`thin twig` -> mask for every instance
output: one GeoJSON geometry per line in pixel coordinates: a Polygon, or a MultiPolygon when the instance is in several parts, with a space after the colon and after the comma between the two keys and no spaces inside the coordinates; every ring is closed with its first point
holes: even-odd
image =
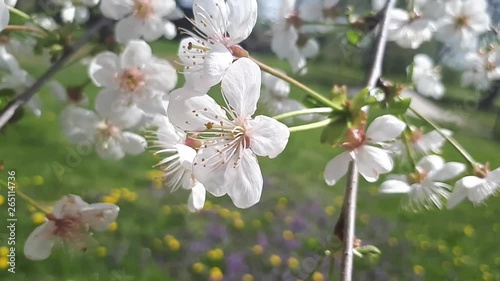
{"type": "Polygon", "coordinates": [[[110,19],[103,18],[97,22],[74,44],[66,47],[64,52],[58,61],[53,64],[45,73],[42,77],[41,77],[28,89],[22,94],[18,96],[9,103],[0,114],[0,129],[4,127],[18,109],[28,102],[40,89],[47,82],[60,70],[73,55],[89,41],[90,41],[95,33],[99,32],[102,27],[112,22],[110,19]]]}
{"type": "MultiPolygon", "coordinates": [[[[353,269],[353,254],[355,235],[355,221],[357,201],[358,177],[358,172],[354,160],[350,162],[347,176],[348,180],[342,210],[339,219],[335,227],[335,233],[343,242],[344,246],[341,264],[341,281],[351,281],[353,269]]],[[[380,12],[383,16],[378,30],[378,34],[376,38],[376,51],[375,56],[367,83],[367,88],[370,89],[374,88],[382,73],[382,64],[385,52],[388,31],[387,26],[390,19],[387,15],[390,10],[394,7],[396,0],[387,0],[383,10],[380,12]]]]}

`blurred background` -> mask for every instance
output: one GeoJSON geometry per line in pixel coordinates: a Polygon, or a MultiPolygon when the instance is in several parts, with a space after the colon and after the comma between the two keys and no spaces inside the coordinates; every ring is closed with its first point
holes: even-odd
{"type": "MultiPolygon", "coordinates": [[[[326,145],[319,145],[320,130],[292,134],[287,149],[275,160],[260,158],[265,184],[261,203],[247,210],[236,209],[227,198],[208,197],[204,210],[195,214],[189,213],[185,205],[188,194],[182,192],[170,193],[161,182],[161,173],[153,167],[159,160],[150,151],[139,156],[128,156],[119,162],[102,160],[92,151],[78,151],[61,132],[59,114],[63,107],[46,86],[38,95],[43,103],[43,114],[39,119],[28,112],[17,122],[0,131],[0,156],[4,169],[0,174],[3,180],[7,180],[7,171],[16,170],[17,187],[48,208],[65,194],[80,194],[88,203],[103,202],[118,204],[121,209],[118,219],[106,232],[96,233],[89,239],[87,251],[83,253],[67,245],[56,246],[51,257],[43,261],[28,261],[22,254],[24,241],[33,230],[44,221],[44,215],[18,197],[16,213],[18,219],[16,237],[17,256],[15,275],[7,272],[7,230],[0,230],[0,280],[74,281],[207,280],[309,280],[324,281],[330,268],[330,259],[321,263],[321,252],[327,247],[342,204],[344,181],[331,188],[324,183],[322,172],[326,164],[337,152],[326,145]]],[[[466,203],[453,210],[431,210],[414,214],[401,210],[401,196],[379,196],[377,185],[361,181],[356,235],[365,242],[379,247],[383,253],[379,258],[356,259],[355,280],[448,280],[452,281],[500,280],[500,259],[498,255],[500,231],[500,199],[491,197],[486,206],[474,207],[466,203]]],[[[422,109],[432,115],[444,126],[453,130],[457,139],[481,162],[489,161],[492,168],[500,167],[500,133],[498,89],[487,93],[461,88],[459,72],[443,68],[443,80],[447,89],[445,97],[439,101],[420,98],[422,109]]],[[[364,86],[368,50],[354,47],[346,43],[342,34],[321,39],[322,54],[308,62],[308,74],[296,78],[324,94],[330,93],[333,85],[345,85],[354,90],[364,86]]],[[[270,51],[270,25],[277,16],[278,0],[261,0],[259,22],[250,38],[243,44],[253,55],[272,66],[290,72],[287,62],[278,60],[270,51]]],[[[412,61],[416,51],[405,50],[389,43],[383,76],[394,81],[406,81],[406,68],[412,61]]],[[[58,74],[55,78],[68,88],[88,80],[86,66],[77,62],[58,74]]],[[[156,56],[168,59],[175,65],[178,39],[170,41],[161,40],[152,44],[156,56]]],[[[46,1],[18,0],[17,8],[27,12],[49,13],[50,7],[46,1]]],[[[47,64],[42,61],[20,58],[20,63],[36,78],[47,70],[47,64]]],[[[341,1],[341,7],[353,5],[358,13],[368,12],[371,6],[365,0],[341,1]]],[[[417,51],[438,58],[443,49],[436,43],[427,43],[417,51]]],[[[3,227],[7,214],[7,191],[3,188],[0,192],[0,220],[3,227]]],[[[499,22],[499,1],[490,1],[492,18],[499,22]]],[[[92,104],[99,89],[90,84],[84,89],[92,104]]],[[[443,153],[448,160],[462,160],[447,144],[443,153]]],[[[191,18],[190,0],[178,1],[187,16],[191,18]]],[[[292,97],[302,100],[305,94],[293,87],[292,97]]],[[[179,20],[177,26],[187,26],[187,20],[179,20]]],[[[338,260],[332,270],[338,273],[338,260]]]]}

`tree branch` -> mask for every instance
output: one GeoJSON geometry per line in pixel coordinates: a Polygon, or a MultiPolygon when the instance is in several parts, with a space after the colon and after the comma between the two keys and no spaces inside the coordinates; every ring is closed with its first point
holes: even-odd
{"type": "Polygon", "coordinates": [[[8,103],[4,109],[0,114],[0,129],[3,128],[12,117],[18,109],[24,105],[39,91],[41,87],[51,79],[66,63],[71,57],[89,41],[91,40],[93,35],[101,30],[102,27],[112,22],[110,19],[102,18],[97,22],[74,44],[66,47],[62,55],[57,62],[54,63],[34,84],[23,93],[8,103]]]}
{"type": "MultiPolygon", "coordinates": [[[[358,176],[357,168],[354,161],[350,162],[347,176],[348,180],[346,188],[342,210],[338,221],[335,227],[335,234],[342,240],[344,245],[343,254],[341,262],[341,281],[351,281],[353,269],[353,253],[355,237],[355,222],[357,202],[358,176]]],[[[388,0],[380,13],[382,16],[376,39],[376,52],[367,83],[367,88],[371,89],[375,87],[382,73],[382,64],[385,52],[388,31],[387,26],[390,19],[387,15],[390,10],[394,7],[396,0],[388,0]]]]}

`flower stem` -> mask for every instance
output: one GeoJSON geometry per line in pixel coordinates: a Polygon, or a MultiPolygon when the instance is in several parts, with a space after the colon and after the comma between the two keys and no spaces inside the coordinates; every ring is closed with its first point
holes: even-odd
{"type": "Polygon", "coordinates": [[[9,25],[5,27],[4,31],[15,31],[28,32],[41,34],[45,34],[45,32],[41,30],[33,28],[28,26],[13,25],[9,25]]]}
{"type": "Polygon", "coordinates": [[[470,154],[453,138],[444,133],[440,127],[432,121],[424,116],[414,109],[410,107],[410,111],[414,113],[414,114],[432,127],[441,135],[454,147],[457,152],[462,155],[462,156],[469,164],[473,168],[476,163],[476,162],[470,154]]]}
{"type": "Polygon", "coordinates": [[[325,105],[330,107],[333,109],[339,111],[343,109],[340,106],[336,105],[331,101],[322,95],[303,84],[287,75],[263,63],[252,57],[248,57],[253,61],[264,71],[269,73],[281,79],[286,81],[295,86],[301,89],[311,96],[313,97],[325,105]]]}
{"type": "Polygon", "coordinates": [[[27,202],[32,205],[37,209],[42,212],[46,214],[49,214],[50,212],[40,205],[33,199],[27,195],[16,188],[15,190],[16,194],[27,202]]]}
{"type": "Polygon", "coordinates": [[[10,6],[8,6],[10,13],[14,14],[28,21],[31,21],[32,19],[32,17],[26,13],[20,10],[10,6]]]}
{"type": "Polygon", "coordinates": [[[289,128],[290,132],[296,132],[309,130],[313,129],[320,128],[324,127],[336,121],[338,119],[336,118],[331,118],[317,122],[304,125],[303,125],[292,127],[289,128]]]}
{"type": "Polygon", "coordinates": [[[280,120],[296,116],[311,114],[318,113],[331,113],[333,112],[332,108],[328,107],[324,107],[320,108],[314,108],[306,109],[295,111],[284,113],[273,117],[274,119],[279,120],[280,120]]]}
{"type": "MultiPolygon", "coordinates": [[[[344,247],[341,262],[340,281],[352,281],[353,265],[353,254],[355,234],[355,225],[357,202],[357,197],[358,181],[359,175],[354,161],[351,161],[347,174],[347,184],[341,214],[335,228],[340,230],[344,247]]],[[[382,65],[386,47],[388,32],[388,24],[391,18],[387,16],[389,12],[396,5],[396,0],[387,0],[384,7],[381,12],[382,17],[379,23],[378,32],[376,39],[376,47],[374,59],[370,69],[370,73],[368,77],[367,86],[368,90],[374,88],[382,73],[382,65]]]]}
{"type": "Polygon", "coordinates": [[[111,20],[104,18],[102,18],[95,23],[79,40],[72,45],[66,46],[64,51],[60,58],[30,87],[26,91],[9,102],[0,113],[0,129],[4,127],[18,109],[28,102],[38,91],[43,85],[47,82],[62,68],[63,68],[70,58],[88,42],[105,26],[110,24],[111,20]]]}
{"type": "MultiPolygon", "coordinates": [[[[403,135],[406,151],[413,167],[416,167],[416,161],[414,153],[414,151],[411,146],[408,136],[406,135],[407,134],[403,135]]],[[[406,119],[404,115],[402,117],[407,125],[406,128],[406,132],[411,135],[413,133],[410,128],[408,120],[406,119]]]]}

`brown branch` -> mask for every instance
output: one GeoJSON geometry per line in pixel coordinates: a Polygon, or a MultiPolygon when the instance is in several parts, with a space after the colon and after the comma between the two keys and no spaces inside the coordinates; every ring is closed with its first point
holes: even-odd
{"type": "Polygon", "coordinates": [[[47,82],[62,68],[63,68],[70,58],[89,41],[92,39],[93,35],[100,31],[101,28],[111,23],[112,21],[103,17],[97,22],[74,44],[66,47],[61,57],[29,88],[23,93],[8,103],[6,107],[0,113],[0,128],[1,130],[14,115],[17,110],[28,102],[40,89],[47,82]]]}
{"type": "MultiPolygon", "coordinates": [[[[344,245],[341,263],[341,281],[351,281],[353,269],[353,254],[355,238],[355,222],[357,202],[358,176],[357,168],[354,161],[350,161],[349,168],[347,174],[348,179],[341,213],[334,230],[336,235],[342,240],[344,245]]],[[[371,69],[367,84],[367,88],[371,89],[374,88],[382,73],[382,66],[387,40],[387,26],[390,19],[387,15],[390,10],[394,7],[396,0],[387,0],[386,4],[381,12],[382,18],[376,39],[376,51],[374,60],[371,69]]]]}

